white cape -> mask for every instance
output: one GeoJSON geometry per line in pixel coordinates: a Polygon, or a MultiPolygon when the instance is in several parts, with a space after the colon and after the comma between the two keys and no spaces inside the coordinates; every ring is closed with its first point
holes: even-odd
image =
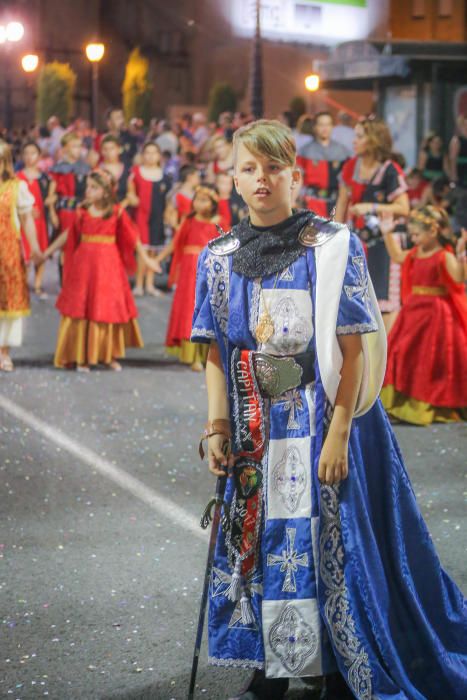
{"type": "MultiPolygon", "coordinates": [[[[324,389],[328,399],[334,405],[341,377],[340,372],[343,360],[336,333],[337,318],[343,283],[348,260],[350,233],[347,225],[343,227],[322,245],[314,248],[316,264],[316,344],[318,364],[324,389]]],[[[378,397],[383,383],[386,366],[387,344],[386,333],[373,286],[370,278],[368,278],[370,299],[374,308],[374,315],[378,325],[378,331],[362,335],[364,362],[363,374],[354,417],[364,415],[372,406],[378,397]]]]}

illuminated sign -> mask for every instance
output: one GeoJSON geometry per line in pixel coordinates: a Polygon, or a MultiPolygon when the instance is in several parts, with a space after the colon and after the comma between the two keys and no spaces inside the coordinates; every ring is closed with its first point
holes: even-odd
{"type": "MultiPolygon", "coordinates": [[[[347,41],[366,38],[369,30],[367,0],[261,0],[261,28],[263,37],[280,41],[293,41],[303,43],[314,43],[332,45],[347,41]]],[[[256,21],[256,0],[236,0],[231,3],[232,20],[236,33],[245,36],[251,36],[254,32],[256,21]]]]}

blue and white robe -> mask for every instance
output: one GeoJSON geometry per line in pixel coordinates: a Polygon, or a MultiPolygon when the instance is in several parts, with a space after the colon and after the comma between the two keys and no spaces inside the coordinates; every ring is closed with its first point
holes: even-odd
{"type": "MultiPolygon", "coordinates": [[[[267,677],[319,676],[339,669],[358,700],[434,700],[467,698],[467,620],[463,596],[441,567],[419,510],[391,427],[377,398],[385,371],[385,334],[360,242],[344,227],[320,248],[309,248],[292,264],[280,273],[253,280],[233,272],[231,256],[218,256],[206,248],[199,259],[192,341],[218,343],[230,393],[230,357],[235,347],[288,356],[314,349],[316,381],[263,404],[270,433],[263,459],[264,501],[257,562],[246,584],[255,621],[245,623],[239,600],[233,603],[227,594],[233,576],[226,535],[219,533],[210,591],[209,628],[209,660],[216,665],[265,669],[267,677]],[[349,478],[337,486],[320,485],[317,474],[325,426],[328,422],[339,386],[342,357],[337,339],[338,334],[362,334],[364,354],[364,372],[349,444],[349,478]],[[274,334],[263,346],[256,341],[255,330],[265,303],[274,321],[274,334]]],[[[227,485],[226,500],[229,505],[236,496],[232,478],[227,485]]],[[[233,401],[230,418],[235,426],[233,401]]]]}

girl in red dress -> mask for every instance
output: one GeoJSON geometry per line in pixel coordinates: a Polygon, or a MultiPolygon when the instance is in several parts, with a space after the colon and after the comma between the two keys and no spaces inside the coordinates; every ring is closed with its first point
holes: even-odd
{"type": "MultiPolygon", "coordinates": [[[[48,195],[51,180],[47,174],[39,169],[38,165],[41,154],[40,148],[36,142],[30,141],[24,144],[22,148],[22,156],[25,167],[17,173],[17,177],[26,183],[30,193],[34,198],[34,203],[32,213],[35,225],[37,240],[40,249],[43,253],[48,247],[48,227],[46,215],[46,208],[49,202],[48,195]]],[[[48,298],[42,289],[42,284],[44,269],[44,264],[35,267],[34,289],[37,296],[41,299],[48,298]]],[[[24,231],[22,229],[22,242],[25,262],[30,263],[30,247],[24,231]]]]}
{"type": "Polygon", "coordinates": [[[100,169],[88,175],[85,194],[85,205],[78,209],[73,225],[52,244],[46,252],[47,257],[65,244],[69,267],[61,293],[58,298],[56,305],[62,316],[59,329],[54,362],[56,367],[66,367],[74,364],[78,370],[89,371],[90,365],[101,363],[116,371],[122,370],[117,358],[125,357],[125,347],[144,347],[137,319],[137,311],[127,277],[127,271],[132,272],[135,265],[134,254],[135,249],[143,260],[145,265],[156,272],[160,271],[159,263],[149,259],[138,237],[137,229],[121,205],[114,205],[114,182],[110,174],[100,169]]]}
{"type": "Polygon", "coordinates": [[[388,253],[394,262],[402,265],[402,309],[388,337],[388,358],[386,375],[381,397],[386,410],[394,418],[418,425],[426,425],[435,421],[446,422],[460,419],[467,406],[467,301],[465,295],[464,282],[467,277],[466,256],[467,230],[457,243],[455,256],[449,245],[449,221],[447,213],[443,209],[427,206],[411,212],[409,220],[409,232],[415,245],[410,251],[403,251],[391,233],[395,225],[392,217],[382,219],[381,228],[388,253]]]}
{"type": "MultiPolygon", "coordinates": [[[[149,141],[142,147],[142,165],[134,166],[128,182],[128,203],[135,208],[135,221],[139,231],[142,244],[148,248],[161,248],[165,243],[164,216],[167,195],[170,188],[170,180],[164,175],[161,165],[161,151],[156,143],[149,141]]],[[[136,284],[133,291],[136,296],[142,296],[144,291],[153,296],[159,296],[160,292],[155,288],[153,270],[146,267],[143,257],[139,257],[136,278],[136,284]]]]}
{"type": "Polygon", "coordinates": [[[196,273],[199,254],[208,242],[219,235],[216,225],[219,198],[215,189],[209,186],[200,186],[196,190],[193,200],[193,209],[173,238],[156,259],[159,263],[173,253],[173,257],[168,284],[177,283],[173,301],[166,338],[166,348],[168,353],[177,357],[184,364],[190,364],[193,371],[201,371],[206,362],[208,345],[190,342],[192,320],[195,302],[196,273]]]}

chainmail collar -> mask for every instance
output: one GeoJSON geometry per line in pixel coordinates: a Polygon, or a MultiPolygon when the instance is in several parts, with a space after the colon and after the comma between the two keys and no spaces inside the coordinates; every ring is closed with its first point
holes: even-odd
{"type": "Polygon", "coordinates": [[[232,233],[240,242],[240,246],[233,254],[233,271],[250,278],[260,277],[281,271],[297,260],[305,249],[298,239],[300,231],[315,218],[315,214],[307,210],[298,210],[285,220],[280,223],[268,228],[261,228],[252,226],[249,218],[244,219],[232,229],[232,233]]]}

